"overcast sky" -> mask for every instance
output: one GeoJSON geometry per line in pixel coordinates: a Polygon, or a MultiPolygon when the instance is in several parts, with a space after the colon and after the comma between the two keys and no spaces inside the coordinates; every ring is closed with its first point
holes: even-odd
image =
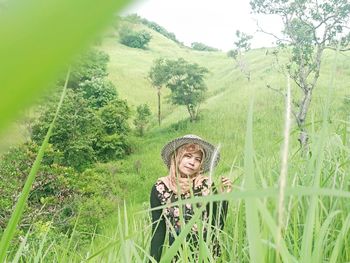
{"type": "Polygon", "coordinates": [[[136,13],[142,17],[157,23],[176,35],[178,40],[189,46],[193,42],[201,42],[207,45],[227,51],[233,48],[233,43],[235,40],[235,32],[238,30],[254,36],[252,42],[252,48],[265,47],[272,46],[274,39],[265,34],[261,33],[256,33],[256,24],[255,20],[258,19],[260,25],[267,31],[277,33],[281,32],[281,22],[277,17],[269,16],[258,16],[250,14],[250,9],[249,0],[141,0],[136,1],[122,12],[122,15],[136,13]]]}

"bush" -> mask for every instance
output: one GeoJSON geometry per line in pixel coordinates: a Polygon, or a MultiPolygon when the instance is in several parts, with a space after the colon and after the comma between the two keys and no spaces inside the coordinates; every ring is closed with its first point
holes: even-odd
{"type": "Polygon", "coordinates": [[[151,38],[151,34],[144,30],[140,31],[135,31],[130,28],[127,26],[122,26],[120,30],[119,31],[119,38],[120,43],[125,45],[129,47],[136,48],[145,49],[147,46],[152,37],[151,38]]]}
{"type": "Polygon", "coordinates": [[[192,43],[191,44],[191,48],[195,50],[202,51],[219,51],[219,49],[211,47],[199,42],[194,42],[192,43]]]}
{"type": "Polygon", "coordinates": [[[130,109],[125,100],[116,100],[112,101],[104,107],[99,110],[99,116],[102,122],[102,126],[105,132],[109,135],[116,133],[125,135],[129,133],[130,128],[127,122],[130,116],[130,109]]]}
{"type": "MultiPolygon", "coordinates": [[[[112,173],[105,169],[87,169],[84,173],[79,173],[71,168],[61,166],[52,162],[56,157],[56,152],[50,146],[45,154],[44,159],[31,190],[28,200],[28,204],[19,225],[18,235],[25,235],[30,225],[32,225],[31,239],[35,239],[40,238],[50,224],[51,228],[49,232],[54,236],[58,236],[72,233],[72,229],[79,216],[78,226],[76,230],[80,232],[89,232],[83,234],[81,233],[77,235],[87,241],[98,225],[109,215],[115,210],[120,202],[121,198],[118,193],[122,190],[115,185],[116,181],[111,179],[112,173]]],[[[33,142],[29,142],[11,149],[0,158],[0,173],[1,177],[0,184],[1,197],[0,202],[0,231],[5,228],[11,214],[12,209],[22,189],[24,183],[38,152],[39,146],[33,142]]]]}
{"type": "MultiPolygon", "coordinates": [[[[103,78],[108,76],[107,68],[107,64],[109,60],[109,56],[105,52],[93,49],[90,49],[89,51],[79,56],[75,62],[72,69],[68,85],[69,89],[75,89],[79,88],[79,84],[86,80],[90,80],[96,78],[103,78]]],[[[62,78],[61,82],[65,81],[62,78]]]]}
{"type": "Polygon", "coordinates": [[[127,137],[119,134],[111,134],[113,135],[108,135],[100,136],[96,141],[95,145],[95,149],[97,156],[98,160],[102,162],[106,162],[112,160],[120,159],[124,157],[131,152],[127,137]]]}
{"type": "MultiPolygon", "coordinates": [[[[127,137],[130,130],[128,123],[130,115],[130,110],[125,100],[117,100],[117,93],[113,84],[104,78],[106,71],[106,63],[109,59],[102,53],[93,51],[83,56],[87,60],[78,60],[80,67],[76,68],[72,71],[73,76],[73,80],[70,85],[50,139],[53,149],[59,153],[61,158],[57,164],[73,167],[78,171],[82,171],[87,168],[91,167],[94,162],[99,161],[108,161],[117,158],[121,158],[130,152],[130,148],[127,137]],[[96,74],[94,75],[84,75],[86,74],[96,74]]],[[[40,116],[33,126],[32,133],[32,138],[36,143],[41,144],[46,134],[54,115],[56,109],[56,105],[60,94],[56,93],[52,98],[41,113],[40,116]],[[52,99],[54,96],[56,100],[52,99]]]]}
{"type": "MultiPolygon", "coordinates": [[[[71,168],[64,167],[51,162],[56,158],[56,153],[50,146],[45,154],[41,167],[33,184],[28,200],[28,206],[22,219],[22,224],[31,224],[34,220],[40,220],[47,221],[52,220],[53,216],[58,216],[65,205],[71,202],[76,190],[72,183],[77,173],[71,168]]],[[[9,218],[13,207],[20,193],[40,147],[33,142],[29,142],[11,149],[0,158],[0,174],[5,176],[2,177],[0,182],[1,196],[0,206],[1,216],[0,222],[1,228],[5,227],[9,218]]]]}
{"type": "Polygon", "coordinates": [[[142,136],[144,135],[144,132],[149,122],[150,116],[151,116],[151,112],[149,106],[146,104],[142,104],[137,107],[137,114],[135,119],[134,120],[134,124],[139,135],[142,136]]]}
{"type": "Polygon", "coordinates": [[[123,18],[123,20],[136,24],[136,23],[140,23],[155,31],[159,33],[165,37],[179,44],[183,45],[178,39],[177,41],[175,34],[168,31],[163,27],[156,23],[157,22],[150,21],[144,18],[142,18],[136,14],[131,14],[123,18]]]}
{"type": "Polygon", "coordinates": [[[88,102],[90,107],[96,109],[100,108],[106,105],[111,101],[116,99],[117,98],[117,94],[115,86],[108,80],[101,78],[93,78],[91,79],[82,81],[79,85],[80,88],[83,96],[88,102]]]}

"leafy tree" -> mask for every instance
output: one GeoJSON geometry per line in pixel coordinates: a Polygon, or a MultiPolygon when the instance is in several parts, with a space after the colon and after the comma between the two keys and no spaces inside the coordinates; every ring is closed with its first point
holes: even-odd
{"type": "Polygon", "coordinates": [[[191,48],[195,50],[202,51],[219,51],[219,49],[211,47],[199,42],[194,42],[192,43],[191,44],[191,48]]]}
{"type": "Polygon", "coordinates": [[[115,86],[110,81],[103,78],[91,78],[93,79],[83,81],[79,84],[79,88],[82,92],[83,97],[88,101],[90,107],[97,109],[102,107],[106,105],[111,101],[117,98],[117,94],[115,86]]]}
{"type": "MultiPolygon", "coordinates": [[[[55,159],[60,157],[58,153],[54,151],[52,147],[48,147],[45,154],[41,167],[32,186],[31,192],[28,201],[28,206],[22,219],[21,227],[32,224],[34,220],[52,220],[52,215],[60,217],[63,209],[67,204],[73,201],[73,196],[76,192],[76,188],[72,185],[71,180],[76,177],[76,172],[71,168],[63,167],[54,163],[55,159]]],[[[0,184],[0,191],[1,195],[0,204],[0,229],[3,229],[6,225],[16,200],[20,194],[24,183],[36,157],[39,147],[38,145],[31,141],[25,143],[10,149],[0,157],[0,173],[1,177],[0,184]]],[[[56,225],[54,227],[62,227],[66,222],[56,225]]]]}
{"type": "Polygon", "coordinates": [[[130,109],[125,100],[120,100],[116,100],[110,101],[107,105],[100,109],[99,116],[102,122],[102,126],[106,134],[110,135],[115,133],[126,134],[131,130],[127,122],[130,116],[130,109]]]}
{"type": "Polygon", "coordinates": [[[160,127],[161,121],[161,89],[167,82],[170,76],[170,69],[167,64],[167,60],[163,59],[164,58],[159,58],[154,61],[152,66],[148,74],[148,78],[150,81],[153,87],[157,88],[158,106],[158,123],[160,127]]]}
{"type": "Polygon", "coordinates": [[[204,81],[205,74],[209,72],[206,68],[200,67],[197,63],[192,64],[181,58],[176,60],[164,59],[161,58],[155,61],[153,66],[149,74],[149,77],[152,83],[158,90],[158,113],[159,125],[160,123],[160,89],[164,85],[171,90],[170,99],[171,103],[179,105],[185,105],[190,115],[190,120],[193,121],[197,119],[199,107],[200,103],[204,101],[207,88],[204,81]]]}
{"type": "Polygon", "coordinates": [[[89,51],[79,56],[74,63],[70,76],[69,82],[68,83],[68,87],[73,90],[77,89],[81,89],[80,84],[87,80],[97,79],[101,79],[108,76],[107,65],[109,58],[107,54],[101,51],[94,49],[90,49],[89,51]]]}
{"type": "Polygon", "coordinates": [[[140,23],[155,31],[159,33],[165,37],[181,45],[184,45],[178,39],[177,41],[175,34],[168,31],[166,29],[155,22],[147,20],[148,19],[143,18],[136,14],[131,14],[121,19],[135,24],[137,23],[140,23]]]}
{"type": "Polygon", "coordinates": [[[246,34],[238,30],[236,32],[236,36],[237,40],[234,43],[234,49],[230,50],[227,54],[228,56],[233,58],[236,61],[237,65],[249,82],[251,78],[251,73],[248,67],[247,62],[244,57],[245,53],[250,50],[250,41],[252,38],[252,36],[246,34]]]}
{"type": "Polygon", "coordinates": [[[198,114],[200,103],[204,101],[207,88],[204,81],[205,74],[209,72],[207,68],[201,67],[195,63],[192,64],[181,58],[177,60],[167,60],[167,67],[171,70],[168,76],[166,85],[171,91],[170,100],[173,104],[182,105],[186,106],[188,112],[190,116],[190,120],[194,121],[198,118],[198,114]]]}
{"type": "MultiPolygon", "coordinates": [[[[127,138],[130,129],[128,123],[128,119],[130,115],[129,107],[125,101],[118,100],[114,85],[105,79],[106,73],[106,64],[108,60],[104,53],[98,52],[89,52],[79,59],[72,71],[73,78],[70,82],[66,97],[57,120],[49,142],[53,145],[54,150],[62,154],[62,158],[59,163],[63,165],[74,167],[77,171],[82,171],[89,167],[96,161],[106,161],[117,158],[121,158],[130,152],[129,142],[127,138]]],[[[57,100],[53,100],[46,104],[37,122],[33,125],[32,132],[32,139],[36,142],[41,143],[46,133],[54,115],[57,100]]]]}
{"type": "Polygon", "coordinates": [[[151,116],[151,112],[149,106],[146,104],[142,104],[137,107],[137,112],[136,117],[134,120],[134,124],[140,136],[142,136],[144,135],[144,131],[146,127],[149,122],[150,116],[151,116]]]}
{"type": "Polygon", "coordinates": [[[135,48],[145,49],[147,46],[152,37],[151,34],[144,30],[140,31],[135,31],[133,30],[129,27],[124,25],[120,28],[119,33],[120,43],[130,47],[135,48]]]}
{"type": "MultiPolygon", "coordinates": [[[[65,235],[73,230],[78,215],[80,224],[76,227],[80,239],[90,239],[92,232],[99,231],[100,227],[97,227],[103,218],[104,218],[116,209],[116,200],[120,195],[120,189],[116,189],[115,181],[111,180],[111,173],[103,169],[87,169],[83,173],[79,173],[71,167],[65,167],[57,164],[55,160],[61,158],[60,154],[50,144],[45,153],[42,164],[34,182],[28,200],[28,204],[24,214],[19,225],[19,231],[26,233],[28,230],[28,226],[33,226],[32,231],[34,236],[37,231],[35,227],[38,222],[50,223],[52,227],[49,234],[54,236],[56,242],[60,235],[65,235]]],[[[0,232],[7,224],[16,200],[20,194],[27,176],[36,157],[39,147],[36,143],[30,141],[12,148],[0,156],[0,192],[1,196],[0,201],[0,232]]]]}
{"type": "MultiPolygon", "coordinates": [[[[341,51],[350,50],[349,46],[350,36],[348,23],[350,16],[350,2],[347,0],[329,0],[321,1],[291,0],[287,1],[283,0],[252,0],[250,3],[254,12],[258,14],[271,14],[280,16],[284,25],[283,36],[281,37],[275,36],[280,49],[286,49],[290,52],[289,61],[281,68],[291,77],[302,92],[302,96],[294,101],[294,108],[293,112],[300,131],[298,140],[303,148],[306,149],[308,141],[308,133],[306,127],[306,118],[312,98],[313,91],[317,84],[320,73],[322,58],[324,52],[327,48],[332,49],[336,49],[338,44],[341,51]]],[[[271,35],[270,33],[260,29],[261,31],[271,35]]],[[[277,56],[279,52],[274,52],[277,56]]]]}
{"type": "Polygon", "coordinates": [[[97,157],[100,161],[107,161],[121,158],[130,153],[131,152],[130,145],[128,140],[128,136],[130,129],[128,122],[130,115],[130,110],[125,100],[114,100],[102,108],[101,108],[99,112],[99,116],[101,121],[101,130],[95,138],[94,147],[97,157]]]}
{"type": "MultiPolygon", "coordinates": [[[[62,106],[60,114],[56,120],[55,128],[53,131],[49,141],[53,146],[55,150],[63,153],[64,157],[62,161],[63,165],[71,166],[79,170],[84,169],[93,163],[95,160],[94,154],[92,148],[94,137],[97,132],[100,122],[93,110],[89,106],[88,100],[84,99],[82,93],[68,89],[64,103],[62,106]]],[[[39,144],[41,143],[46,133],[54,115],[56,105],[53,103],[47,105],[45,110],[33,126],[32,135],[32,139],[39,144]]]]}

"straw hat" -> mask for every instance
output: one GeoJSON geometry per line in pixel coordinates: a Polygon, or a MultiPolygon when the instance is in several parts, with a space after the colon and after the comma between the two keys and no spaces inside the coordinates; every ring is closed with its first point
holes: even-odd
{"type": "Polygon", "coordinates": [[[161,152],[161,156],[164,162],[168,168],[170,168],[171,158],[176,149],[183,145],[188,144],[196,144],[200,145],[203,149],[205,153],[205,158],[203,161],[203,171],[205,172],[209,171],[212,161],[213,163],[213,168],[217,165],[220,159],[220,154],[214,145],[213,145],[196,135],[189,134],[175,139],[167,143],[163,148],[161,152]]]}

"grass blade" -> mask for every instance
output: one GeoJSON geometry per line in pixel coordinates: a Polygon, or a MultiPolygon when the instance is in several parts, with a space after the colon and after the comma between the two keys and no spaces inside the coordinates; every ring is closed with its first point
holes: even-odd
{"type": "MultiPolygon", "coordinates": [[[[264,261],[260,235],[260,227],[257,206],[255,198],[247,198],[245,203],[246,219],[246,228],[249,245],[249,249],[250,259],[251,262],[262,262],[264,261]]],[[[245,154],[244,167],[246,176],[244,185],[245,189],[254,191],[256,188],[256,183],[254,175],[254,161],[253,138],[253,102],[252,102],[249,109],[247,124],[246,140],[245,145],[245,154]]]]}
{"type": "Polygon", "coordinates": [[[333,218],[340,213],[342,212],[340,211],[335,211],[329,215],[323,224],[315,240],[314,250],[312,256],[312,262],[322,262],[323,248],[326,241],[326,236],[330,229],[329,227],[332,222],[333,218]]]}
{"type": "MultiPolygon", "coordinates": [[[[321,172],[323,164],[324,158],[324,149],[327,131],[328,131],[328,117],[330,109],[330,100],[332,87],[334,86],[334,77],[336,72],[337,66],[337,59],[339,51],[339,44],[338,49],[335,55],[335,60],[331,80],[328,89],[328,93],[326,97],[325,107],[323,115],[322,125],[319,139],[316,144],[315,148],[313,152],[315,153],[311,159],[307,170],[307,174],[309,175],[313,174],[314,178],[313,185],[314,188],[318,188],[320,186],[321,176],[321,172]]],[[[318,205],[318,196],[312,196],[310,202],[305,224],[304,229],[301,247],[301,261],[306,263],[310,260],[312,251],[313,235],[318,205]]]]}
{"type": "Polygon", "coordinates": [[[30,227],[29,230],[28,230],[26,235],[21,242],[21,243],[16,253],[14,259],[13,257],[12,263],[17,263],[20,259],[22,255],[24,249],[30,233],[31,229],[30,227]]]}
{"type": "Polygon", "coordinates": [[[192,217],[181,230],[180,234],[177,236],[174,242],[161,259],[160,263],[170,262],[173,258],[179,249],[181,245],[185,240],[187,235],[191,230],[192,227],[202,214],[202,212],[206,207],[207,206],[202,206],[201,208],[197,210],[195,214],[192,217]]]}
{"type": "Polygon", "coordinates": [[[278,211],[278,218],[277,231],[276,236],[277,234],[276,246],[277,254],[281,253],[280,252],[280,244],[282,236],[283,227],[284,223],[284,208],[285,192],[287,183],[288,167],[288,163],[289,141],[290,134],[291,118],[291,98],[290,79],[287,75],[287,87],[286,108],[285,121],[284,140],[284,144],[283,144],[281,169],[279,183],[278,211]]]}
{"type": "Polygon", "coordinates": [[[69,77],[71,71],[68,71],[65,84],[63,89],[59,103],[57,107],[56,112],[48,130],[44,140],[40,148],[37,156],[34,162],[21,193],[14,210],[9,221],[1,239],[0,248],[0,262],[3,262],[5,258],[7,250],[14,235],[16,227],[19,222],[26,204],[31,188],[41,164],[42,159],[54,126],[54,124],[57,118],[65,96],[69,77]]]}
{"type": "Polygon", "coordinates": [[[340,262],[336,260],[337,259],[342,247],[343,241],[347,236],[348,235],[346,235],[349,230],[350,226],[350,215],[348,215],[339,234],[335,243],[334,249],[333,249],[331,257],[329,262],[332,263],[340,262]]]}

